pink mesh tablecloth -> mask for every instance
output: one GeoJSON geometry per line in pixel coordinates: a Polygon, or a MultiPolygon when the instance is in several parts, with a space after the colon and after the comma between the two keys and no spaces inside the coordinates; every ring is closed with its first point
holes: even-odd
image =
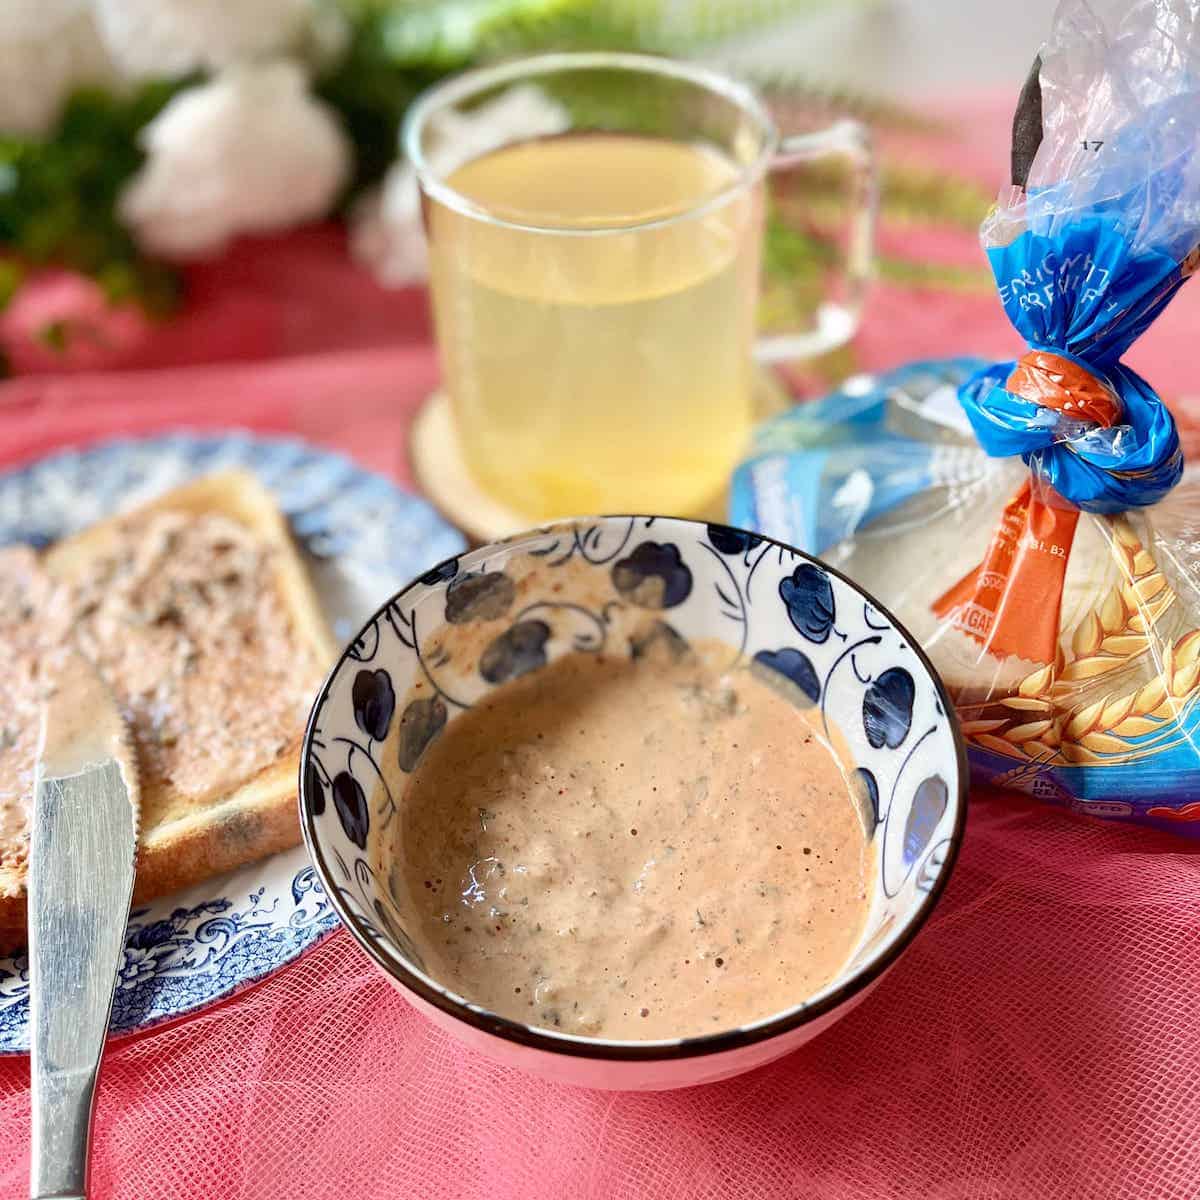
{"type": "MultiPolygon", "coordinates": [[[[341,932],[265,983],[198,1017],[111,1045],[97,1107],[94,1194],[122,1200],[331,1197],[490,1200],[757,1197],[1088,1200],[1200,1197],[1200,846],[1141,831],[1084,823],[1015,798],[974,796],[960,863],[936,914],[892,973],[852,1014],[798,1054],[735,1081],[673,1094],[608,1094],[558,1088],[489,1064],[434,1030],[382,981],[341,932]]],[[[436,375],[418,296],[379,295],[346,265],[336,235],[321,231],[204,269],[190,314],[124,365],[160,369],[19,379],[0,386],[0,465],[26,459],[60,444],[165,427],[243,426],[296,433],[355,455],[364,465],[407,479],[405,428],[436,375]],[[163,369],[164,362],[270,357],[273,362],[163,369]]],[[[1013,346],[995,298],[984,289],[914,289],[894,280],[879,287],[857,348],[860,364],[881,367],[934,352],[1007,353],[1013,346]]],[[[1200,291],[1184,292],[1133,359],[1169,396],[1189,387],[1200,291]]],[[[28,1060],[0,1059],[0,1198],[25,1194],[28,1145],[28,1060]]],[[[979,264],[972,236],[911,222],[884,231],[908,255],[979,264]]],[[[974,162],[1003,164],[1003,105],[991,108],[991,157],[979,152],[980,120],[972,114],[959,150],[974,162]]]]}

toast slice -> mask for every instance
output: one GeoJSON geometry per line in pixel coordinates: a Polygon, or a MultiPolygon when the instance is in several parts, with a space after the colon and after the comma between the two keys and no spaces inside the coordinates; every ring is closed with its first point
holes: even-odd
{"type": "Polygon", "coordinates": [[[69,640],[95,662],[129,721],[142,778],[141,832],[134,902],[167,893],[295,845],[300,841],[295,799],[299,749],[308,708],[337,650],[282,514],[265,488],[250,474],[232,470],[198,480],[50,546],[35,563],[30,553],[0,563],[0,655],[16,659],[16,699],[0,717],[0,950],[22,944],[25,936],[25,854],[36,718],[39,663],[69,640]]]}

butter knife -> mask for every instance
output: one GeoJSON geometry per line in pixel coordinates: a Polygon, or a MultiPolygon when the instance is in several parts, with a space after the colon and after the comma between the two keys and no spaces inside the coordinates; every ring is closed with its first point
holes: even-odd
{"type": "Polygon", "coordinates": [[[27,882],[31,1024],[32,1121],[30,1195],[34,1200],[84,1200],[87,1194],[88,1152],[94,1093],[107,1032],[132,895],[140,801],[137,769],[124,721],[104,683],[87,660],[72,651],[57,670],[43,712],[36,773],[27,882]]]}

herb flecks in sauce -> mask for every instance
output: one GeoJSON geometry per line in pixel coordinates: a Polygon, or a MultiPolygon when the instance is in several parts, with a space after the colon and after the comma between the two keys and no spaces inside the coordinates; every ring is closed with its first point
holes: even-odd
{"type": "Polygon", "coordinates": [[[697,1035],[754,1021],[801,1002],[833,979],[863,931],[869,896],[868,847],[844,768],[803,711],[748,671],[722,672],[714,647],[680,659],[664,648],[633,659],[576,653],[501,686],[442,730],[410,777],[394,850],[408,893],[402,909],[417,915],[411,931],[433,975],[477,1003],[519,1021],[578,1034],[633,1039],[697,1035]]]}

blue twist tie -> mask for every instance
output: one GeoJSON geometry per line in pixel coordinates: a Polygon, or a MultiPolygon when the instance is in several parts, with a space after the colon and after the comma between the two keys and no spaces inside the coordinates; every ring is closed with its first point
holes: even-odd
{"type": "Polygon", "coordinates": [[[1079,509],[1102,514],[1156,504],[1180,481],[1184,458],[1174,420],[1156,391],[1140,376],[1118,360],[1162,310],[1188,276],[1175,257],[1158,251],[1133,253],[1110,215],[1100,214],[1078,220],[1053,237],[1026,230],[1008,245],[987,250],[1008,319],[1034,350],[1047,351],[1078,366],[1094,388],[1104,389],[1116,398],[1116,423],[1109,427],[1049,406],[1007,388],[1017,362],[996,363],[977,372],[960,388],[959,397],[981,447],[992,457],[1020,455],[1034,475],[1079,509]]]}

